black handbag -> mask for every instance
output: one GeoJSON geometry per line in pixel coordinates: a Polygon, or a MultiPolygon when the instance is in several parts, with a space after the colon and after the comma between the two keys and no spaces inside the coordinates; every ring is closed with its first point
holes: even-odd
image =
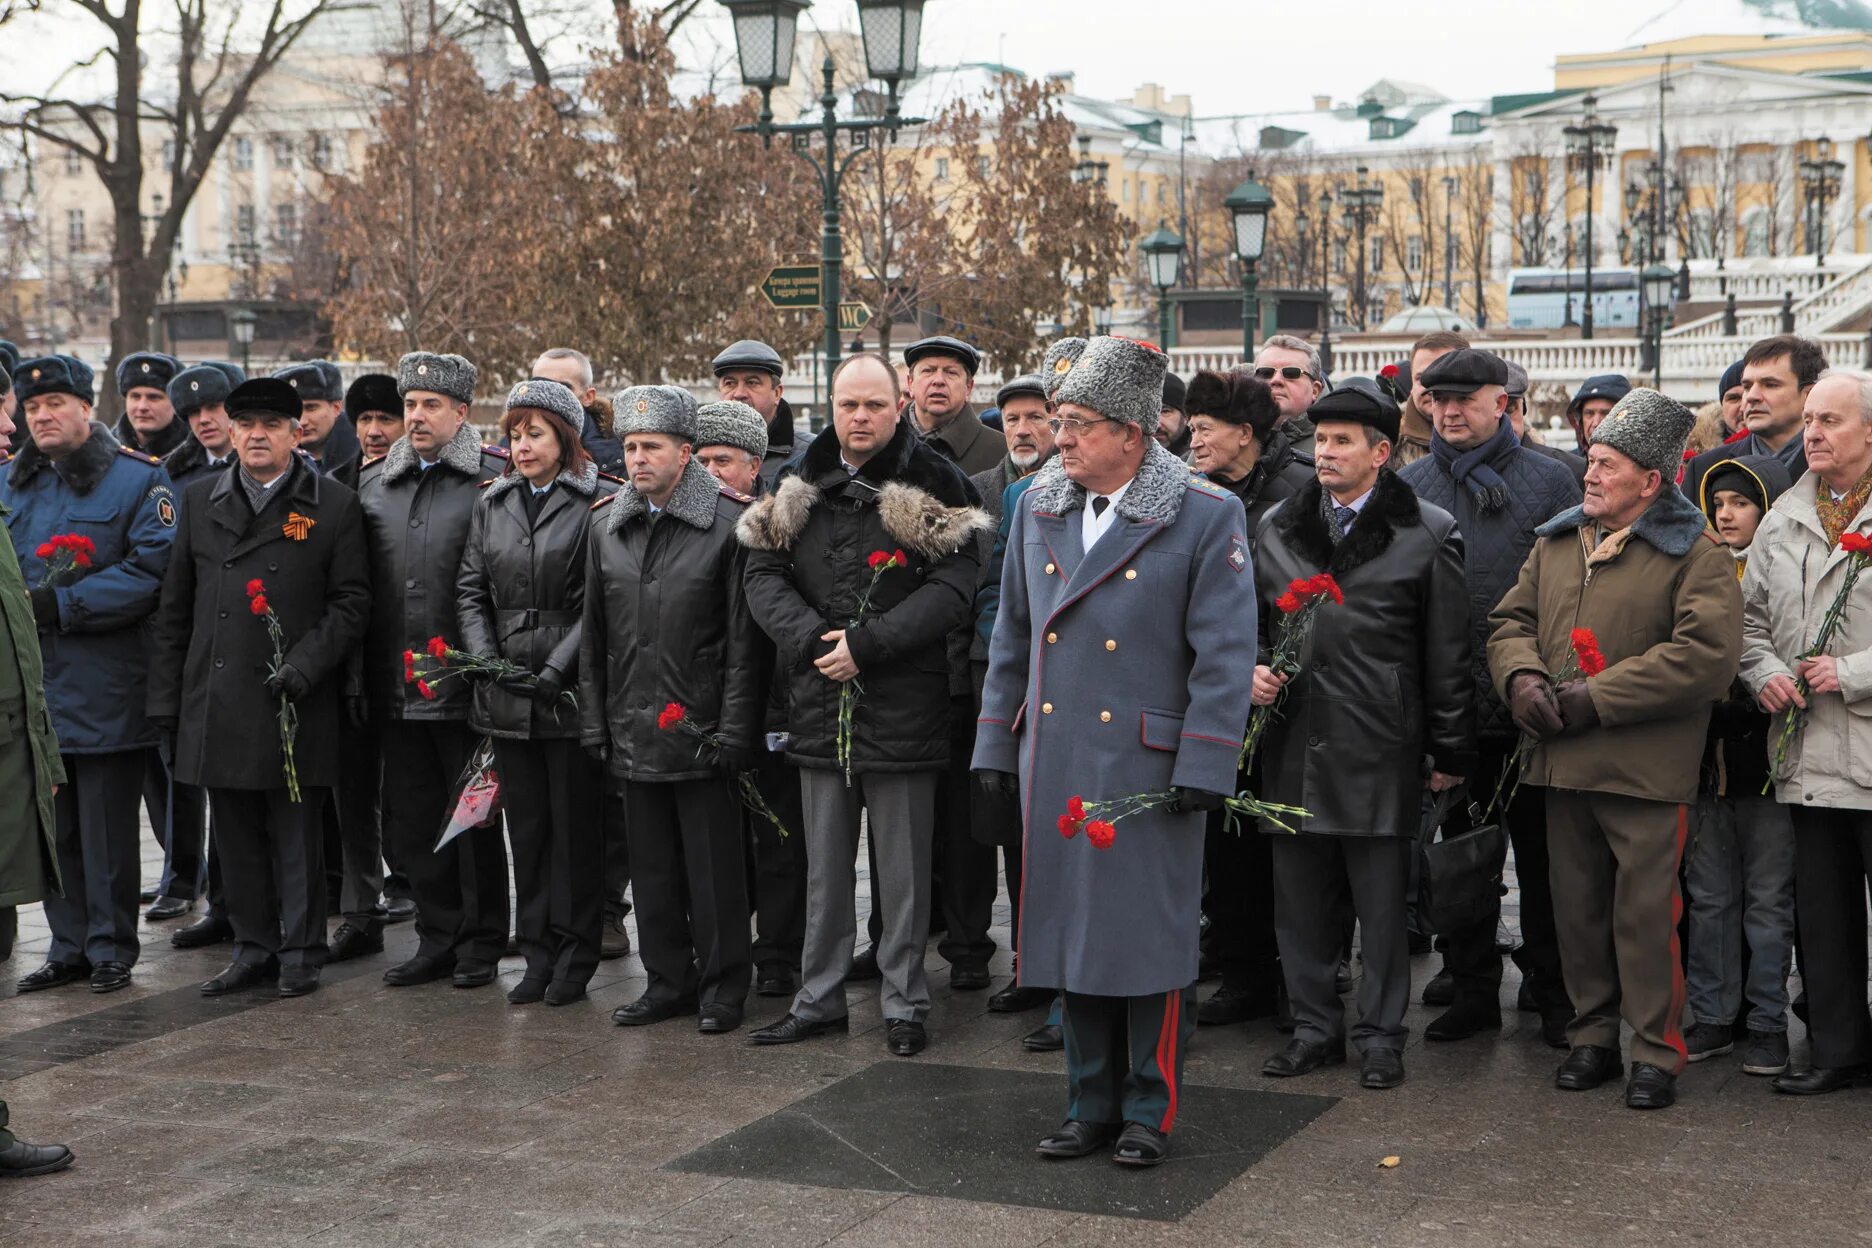
{"type": "Polygon", "coordinates": [[[1509,842],[1504,827],[1498,822],[1486,823],[1484,812],[1472,801],[1468,807],[1475,826],[1465,833],[1438,841],[1437,835],[1456,799],[1466,791],[1460,787],[1440,793],[1426,812],[1415,846],[1416,895],[1413,907],[1413,926],[1422,933],[1449,933],[1468,929],[1495,917],[1504,888],[1503,875],[1509,842]]]}

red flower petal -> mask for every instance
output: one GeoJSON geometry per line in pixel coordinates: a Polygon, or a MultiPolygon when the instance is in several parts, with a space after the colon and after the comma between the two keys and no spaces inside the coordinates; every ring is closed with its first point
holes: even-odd
{"type": "Polygon", "coordinates": [[[448,647],[442,636],[438,635],[431,638],[427,644],[426,651],[430,657],[440,660],[446,660],[448,647]]]}
{"type": "Polygon", "coordinates": [[[246,583],[246,595],[251,598],[264,592],[264,586],[262,580],[255,578],[246,583]]]}
{"type": "Polygon", "coordinates": [[[1057,824],[1058,829],[1064,838],[1071,839],[1080,831],[1080,823],[1067,815],[1058,816],[1057,824]]]}
{"type": "Polygon", "coordinates": [[[681,704],[670,701],[658,716],[658,726],[660,730],[669,731],[681,723],[686,717],[686,710],[681,704]]]}
{"type": "Polygon", "coordinates": [[[42,560],[50,559],[57,549],[52,541],[48,541],[39,545],[35,551],[36,556],[42,560]]]}
{"type": "Polygon", "coordinates": [[[1872,555],[1872,536],[1856,533],[1850,533],[1841,535],[1839,543],[1840,549],[1854,555],[1872,555]]]}
{"type": "Polygon", "coordinates": [[[1067,808],[1069,816],[1077,822],[1083,822],[1088,818],[1083,798],[1077,795],[1073,795],[1069,799],[1067,808]]]}
{"type": "Polygon", "coordinates": [[[255,617],[263,617],[269,612],[269,604],[264,595],[258,595],[250,600],[250,609],[255,617]]]}
{"type": "Polygon", "coordinates": [[[1278,597],[1275,604],[1278,610],[1284,614],[1293,614],[1299,612],[1302,608],[1303,604],[1300,598],[1291,591],[1287,591],[1278,597]]]}
{"type": "Polygon", "coordinates": [[[1102,850],[1110,849],[1115,840],[1115,826],[1108,821],[1095,820],[1088,823],[1085,829],[1088,840],[1096,848],[1102,850]]]}
{"type": "Polygon", "coordinates": [[[404,670],[406,684],[416,679],[415,667],[415,655],[413,650],[406,649],[403,653],[404,670]]]}
{"type": "Polygon", "coordinates": [[[416,683],[417,691],[424,699],[433,700],[436,696],[431,686],[424,680],[419,679],[416,683]]]}

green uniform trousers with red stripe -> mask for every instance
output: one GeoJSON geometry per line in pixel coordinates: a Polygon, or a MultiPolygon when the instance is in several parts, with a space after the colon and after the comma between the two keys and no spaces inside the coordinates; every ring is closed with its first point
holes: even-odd
{"type": "Polygon", "coordinates": [[[1184,1058],[1195,1029],[1196,997],[1194,984],[1186,988],[1142,997],[1113,997],[1064,992],[1061,1019],[1069,1084],[1068,1119],[1101,1124],[1142,1123],[1168,1135],[1178,1116],[1184,1058]]]}
{"type": "Polygon", "coordinates": [[[1683,905],[1678,874],[1688,827],[1685,805],[1610,794],[1550,789],[1546,797],[1551,881],[1560,959],[1566,989],[1576,1011],[1567,1032],[1570,1045],[1620,1049],[1620,1016],[1634,1029],[1630,1058],[1678,1074],[1687,1062],[1681,1025],[1686,993],[1677,931],[1683,905]]]}

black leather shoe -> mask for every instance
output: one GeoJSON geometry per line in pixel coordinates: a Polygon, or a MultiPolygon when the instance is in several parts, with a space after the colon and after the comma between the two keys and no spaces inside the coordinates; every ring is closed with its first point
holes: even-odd
{"type": "Polygon", "coordinates": [[[1541,1012],[1541,1034],[1544,1042],[1555,1048],[1568,1048],[1570,1044],[1567,1034],[1567,1029],[1573,1017],[1571,1006],[1563,1008],[1549,1008],[1541,1012]]]}
{"type": "Polygon", "coordinates": [[[1152,1167],[1160,1164],[1168,1157],[1170,1137],[1149,1126],[1134,1122],[1125,1124],[1119,1136],[1112,1160],[1121,1165],[1137,1167],[1152,1167]]]}
{"type": "Polygon", "coordinates": [[[414,986],[442,980],[452,975],[455,968],[454,958],[419,954],[385,971],[382,980],[389,986],[414,986]]]}
{"type": "Polygon", "coordinates": [[[1062,1027],[1055,1025],[1043,1025],[1022,1038],[1021,1043],[1024,1049],[1034,1052],[1059,1052],[1064,1048],[1062,1027]]]}
{"type": "Polygon", "coordinates": [[[321,980],[321,968],[312,966],[281,967],[278,978],[278,995],[282,998],[293,998],[307,995],[318,990],[321,980]]]}
{"type": "Polygon", "coordinates": [[[1583,1045],[1573,1049],[1558,1069],[1555,1080],[1556,1086],[1562,1090],[1585,1091],[1597,1088],[1606,1081],[1623,1073],[1624,1069],[1618,1050],[1592,1045],[1583,1045]]]}
{"type": "Polygon", "coordinates": [[[1056,994],[1053,990],[1034,987],[1024,987],[1012,982],[987,1000],[987,1011],[997,1013],[1019,1013],[1049,1005],[1056,994]]]}
{"type": "Polygon", "coordinates": [[[1447,1007],[1454,1004],[1456,992],[1454,977],[1451,971],[1446,967],[1437,972],[1426,984],[1421,995],[1421,1000],[1425,1005],[1447,1007]]]}
{"type": "Polygon", "coordinates": [[[146,920],[154,922],[172,920],[192,912],[195,904],[194,900],[160,895],[145,913],[146,920]]]}
{"type": "Polygon", "coordinates": [[[694,1015],[697,1011],[697,1003],[693,998],[685,999],[653,998],[646,995],[641,997],[614,1011],[612,1015],[613,1022],[623,1026],[639,1026],[655,1024],[676,1017],[694,1015]]]}
{"type": "Polygon", "coordinates": [[[1296,1039],[1289,1043],[1283,1051],[1266,1059],[1261,1070],[1263,1076],[1285,1078],[1305,1075],[1323,1066],[1339,1065],[1347,1061],[1344,1046],[1330,1047],[1325,1044],[1296,1039]]]}
{"type": "Polygon", "coordinates": [[[1390,1089],[1401,1085],[1405,1078],[1405,1071],[1400,1051],[1386,1048],[1373,1048],[1362,1053],[1360,1083],[1362,1087],[1374,1090],[1390,1089]]]}
{"type": "Polygon", "coordinates": [[[849,1018],[844,1016],[834,1019],[815,1021],[805,1020],[789,1012],[778,1022],[749,1033],[750,1042],[757,1045],[778,1045],[798,1042],[824,1034],[846,1034],[849,1030],[849,1018]]]}
{"type": "Polygon", "coordinates": [[[349,921],[342,922],[329,943],[326,961],[332,963],[345,961],[372,953],[382,953],[384,949],[383,931],[384,925],[383,920],[369,919],[361,927],[349,921]]]}
{"type": "Polygon", "coordinates": [[[171,937],[172,947],[179,949],[202,948],[233,941],[234,934],[231,924],[227,919],[211,911],[205,914],[193,923],[174,932],[171,937]]]}
{"type": "Polygon", "coordinates": [[[23,1178],[53,1173],[69,1167],[74,1162],[74,1155],[68,1147],[61,1145],[34,1145],[15,1139],[12,1143],[0,1151],[0,1178],[23,1178]]]}
{"type": "Polygon", "coordinates": [[[1069,1119],[1037,1144],[1035,1150],[1039,1156],[1053,1160],[1073,1159],[1089,1155],[1117,1139],[1121,1130],[1121,1124],[1093,1123],[1069,1119]]]}
{"type": "Polygon", "coordinates": [[[87,963],[63,963],[49,961],[38,969],[17,980],[17,991],[22,994],[61,986],[88,978],[90,968],[87,963]]]}
{"type": "Polygon", "coordinates": [[[416,917],[417,909],[415,901],[408,897],[386,897],[384,901],[385,921],[390,924],[396,924],[411,921],[416,917]]]}
{"type": "Polygon", "coordinates": [[[1425,1039],[1440,1041],[1452,1041],[1465,1039],[1481,1034],[1495,1035],[1501,1031],[1502,1017],[1499,1005],[1490,1001],[1466,998],[1456,1003],[1424,1028],[1425,1039]]]}
{"type": "Polygon", "coordinates": [[[847,980],[853,982],[861,982],[881,979],[875,948],[868,948],[852,958],[848,969],[847,980]]]}
{"type": "Polygon", "coordinates": [[[130,964],[120,961],[108,961],[93,966],[90,978],[91,991],[95,993],[107,993],[122,989],[130,984],[132,977],[132,969],[130,964]]]}
{"type": "Polygon", "coordinates": [[[257,964],[233,962],[222,971],[199,987],[201,994],[206,997],[216,997],[254,988],[264,982],[266,977],[263,966],[257,964]]]}
{"type": "Polygon", "coordinates": [[[786,968],[775,968],[760,973],[754,986],[755,995],[763,997],[791,997],[795,991],[795,978],[793,972],[786,968]]]}
{"type": "Polygon", "coordinates": [[[147,905],[155,900],[158,895],[158,891],[156,887],[150,886],[139,888],[139,904],[147,905]]]}
{"type": "Polygon", "coordinates": [[[1872,1086],[1872,1066],[1854,1066],[1838,1068],[1814,1068],[1798,1072],[1787,1072],[1772,1079],[1772,1085],[1777,1092],[1795,1095],[1818,1095],[1856,1087],[1872,1086]]]}
{"type": "Polygon", "coordinates": [[[731,1005],[722,1003],[711,1003],[701,1007],[699,1012],[698,1031],[704,1034],[724,1034],[738,1029],[743,1023],[743,1010],[731,1005]]]}
{"type": "Polygon", "coordinates": [[[887,1026],[886,1047],[891,1054],[902,1057],[913,1056],[927,1048],[928,1040],[926,1028],[921,1022],[906,1020],[889,1020],[887,1026]]]}
{"type": "Polygon", "coordinates": [[[498,969],[495,963],[475,960],[460,960],[452,974],[452,985],[457,988],[471,988],[484,986],[493,982],[496,977],[498,969]]]}
{"type": "Polygon", "coordinates": [[[1633,1062],[1625,1094],[1625,1102],[1628,1107],[1641,1110],[1667,1108],[1675,1103],[1676,1077],[1657,1066],[1647,1063],[1633,1062]]]}
{"type": "Polygon", "coordinates": [[[507,991],[507,999],[510,1004],[521,1005],[537,1003],[543,1000],[549,980],[534,978],[524,978],[507,991]]]}
{"type": "Polygon", "coordinates": [[[603,921],[600,951],[600,961],[614,960],[628,955],[631,950],[630,934],[625,922],[626,915],[607,915],[603,921]]]}
{"type": "Polygon", "coordinates": [[[957,991],[983,991],[991,985],[992,977],[986,965],[951,965],[949,979],[951,989],[957,991]]]}
{"type": "Polygon", "coordinates": [[[1245,992],[1223,986],[1200,1004],[1197,1011],[1198,1025],[1230,1025],[1262,1017],[1271,1017],[1275,1012],[1274,994],[1245,992]]]}
{"type": "Polygon", "coordinates": [[[545,1003],[550,1006],[561,1006],[574,1003],[585,998],[587,994],[586,983],[566,980],[555,980],[547,986],[544,996],[545,1003]]]}

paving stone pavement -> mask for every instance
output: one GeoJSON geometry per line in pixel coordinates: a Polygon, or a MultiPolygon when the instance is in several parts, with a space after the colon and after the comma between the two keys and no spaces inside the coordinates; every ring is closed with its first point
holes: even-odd
{"type": "MultiPolygon", "coordinates": [[[[585,1004],[510,1008],[497,987],[386,989],[378,975],[414,943],[409,927],[391,928],[387,954],[332,968],[322,990],[304,999],[201,1000],[194,986],[224,965],[227,947],[182,953],[166,943],[176,924],[151,925],[132,988],[98,997],[78,986],[16,998],[11,981],[41,962],[48,941],[41,910],[22,911],[22,942],[0,975],[0,1093],[25,1139],[70,1143],[78,1165],[54,1177],[0,1184],[0,1246],[354,1245],[1008,1245],[1487,1246],[1851,1244],[1872,1242],[1872,1097],[1855,1092],[1808,1100],[1778,1096],[1727,1058],[1690,1068],[1677,1109],[1645,1115],[1623,1109],[1617,1088],[1570,1096],[1550,1087],[1557,1054],[1540,1043],[1535,1016],[1513,1012],[1516,972],[1507,967],[1501,1038],[1428,1046],[1419,1037],[1431,1011],[1413,1005],[1407,1083],[1392,1092],[1361,1092],[1351,1066],[1284,1083],[1259,1077],[1259,1062],[1283,1041],[1265,1022],[1200,1031],[1188,1062],[1180,1149],[1162,1171],[1127,1174],[1101,1158],[1048,1165],[1026,1151],[1064,1106],[1059,1059],[1018,1045],[1041,1017],[986,1014],[987,993],[953,993],[932,951],[932,1047],[909,1062],[886,1055],[872,986],[854,992],[852,1035],[757,1051],[742,1033],[704,1037],[682,1021],[622,1030],[607,1015],[643,989],[637,958],[603,964],[585,1004]]],[[[749,1027],[777,1018],[785,1002],[752,998],[749,1027]]],[[[1438,959],[1412,960],[1419,990],[1438,959]]],[[[161,865],[148,841],[145,878],[161,865]]],[[[521,974],[509,958],[501,985],[521,974]]]]}

